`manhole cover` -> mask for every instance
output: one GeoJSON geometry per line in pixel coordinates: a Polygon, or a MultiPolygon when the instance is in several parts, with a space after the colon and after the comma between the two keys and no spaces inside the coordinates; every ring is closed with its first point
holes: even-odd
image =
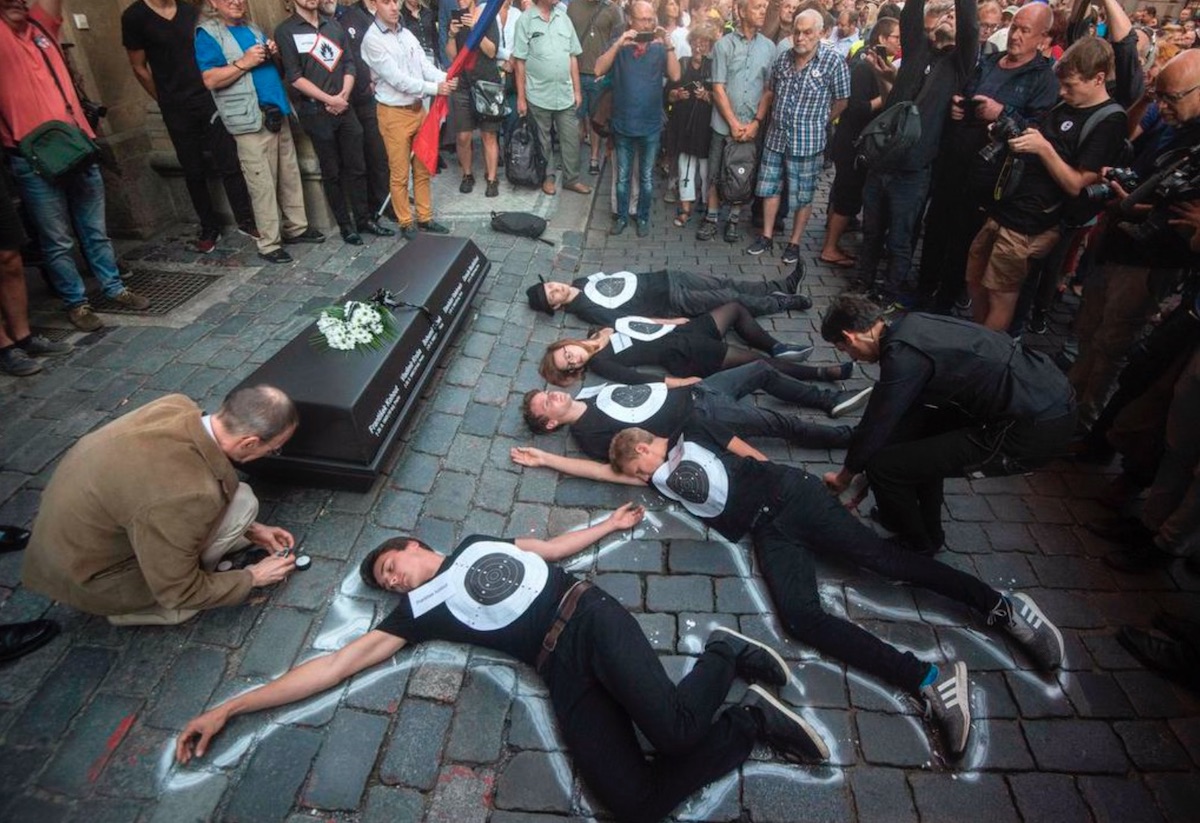
{"type": "Polygon", "coordinates": [[[134,273],[123,280],[127,287],[151,300],[151,307],[144,311],[137,311],[121,305],[100,294],[91,300],[96,311],[115,314],[150,315],[165,315],[186,303],[219,280],[219,276],[175,271],[164,271],[142,270],[134,273]]]}

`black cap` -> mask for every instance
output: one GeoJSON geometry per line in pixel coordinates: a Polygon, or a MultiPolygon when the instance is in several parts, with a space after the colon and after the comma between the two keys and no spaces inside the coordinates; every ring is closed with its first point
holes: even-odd
{"type": "Polygon", "coordinates": [[[554,309],[550,304],[544,286],[544,280],[539,276],[539,282],[529,287],[526,291],[528,302],[531,308],[545,313],[552,316],[554,315],[554,309]]]}

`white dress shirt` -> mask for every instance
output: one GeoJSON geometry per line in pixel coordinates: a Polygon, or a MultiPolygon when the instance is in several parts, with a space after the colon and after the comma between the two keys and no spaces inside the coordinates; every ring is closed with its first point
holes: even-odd
{"type": "Polygon", "coordinates": [[[370,68],[375,87],[375,98],[377,102],[390,106],[405,107],[437,95],[439,83],[445,80],[446,74],[431,62],[412,33],[401,27],[389,30],[377,17],[364,37],[362,44],[362,57],[370,68]]]}

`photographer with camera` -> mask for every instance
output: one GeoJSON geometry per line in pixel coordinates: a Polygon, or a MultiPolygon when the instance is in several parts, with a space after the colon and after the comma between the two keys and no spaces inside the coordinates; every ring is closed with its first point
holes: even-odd
{"type": "Polygon", "coordinates": [[[281,246],[288,243],[322,243],[325,236],[308,225],[295,146],[288,119],[292,111],[280,72],[274,62],[279,49],[249,17],[246,0],[211,0],[195,31],[195,56],[205,87],[211,91],[218,114],[237,144],[239,161],[249,190],[259,235],[256,239],[259,257],[270,263],[290,263],[292,258],[281,246]]]}
{"type": "Polygon", "coordinates": [[[1057,242],[1060,224],[1078,225],[1076,211],[1092,208],[1080,196],[1086,187],[1101,180],[1100,170],[1116,161],[1123,149],[1127,126],[1124,109],[1111,101],[1106,84],[1115,71],[1112,47],[1101,38],[1085,37],[1071,46],[1053,69],[1059,81],[1061,102],[1047,113],[1039,128],[1022,128],[1015,119],[1001,116],[991,128],[994,142],[1005,141],[1008,153],[995,184],[996,197],[988,207],[988,219],[969,247],[966,275],[975,321],[999,332],[1009,329],[1020,292],[1030,268],[1030,261],[1046,257],[1057,242]]]}
{"type": "MultiPolygon", "coordinates": [[[[1090,424],[1102,410],[1126,357],[1160,300],[1178,279],[1180,271],[1197,266],[1197,243],[1194,231],[1189,235],[1188,228],[1197,224],[1195,200],[1200,186],[1200,65],[1200,52],[1188,49],[1168,62],[1156,78],[1156,96],[1160,114],[1168,129],[1162,138],[1146,147],[1130,166],[1143,182],[1132,192],[1115,182],[1110,183],[1116,197],[1103,238],[1100,271],[1087,283],[1075,330],[1080,341],[1079,355],[1068,375],[1079,399],[1081,424],[1090,424]]],[[[1083,449],[1103,453],[1107,450],[1102,431],[1086,438],[1083,449]]]]}

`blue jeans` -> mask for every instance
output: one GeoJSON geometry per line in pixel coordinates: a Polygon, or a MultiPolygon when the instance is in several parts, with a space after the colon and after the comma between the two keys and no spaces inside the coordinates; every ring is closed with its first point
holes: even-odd
{"type": "Polygon", "coordinates": [[[119,276],[114,250],[106,231],[104,186],[98,166],[94,164],[58,183],[49,182],[39,175],[23,157],[11,156],[10,163],[21,197],[37,230],[43,253],[47,262],[51,283],[69,309],[87,302],[85,286],[73,256],[75,242],[73,230],[78,233],[83,253],[106,296],[114,297],[126,290],[119,276]]]}
{"type": "Polygon", "coordinates": [[[883,293],[890,298],[896,297],[909,278],[919,222],[923,213],[932,173],[928,167],[917,171],[872,171],[868,173],[863,193],[864,205],[864,240],[860,256],[860,275],[866,284],[876,281],[878,265],[885,247],[891,256],[884,282],[883,293]]]}
{"type": "Polygon", "coordinates": [[[616,187],[618,219],[623,219],[628,213],[633,160],[636,153],[640,173],[639,184],[639,195],[637,207],[637,221],[642,222],[648,221],[652,201],[653,177],[654,166],[661,138],[661,129],[650,135],[634,137],[614,133],[617,168],[617,182],[616,187]]]}

